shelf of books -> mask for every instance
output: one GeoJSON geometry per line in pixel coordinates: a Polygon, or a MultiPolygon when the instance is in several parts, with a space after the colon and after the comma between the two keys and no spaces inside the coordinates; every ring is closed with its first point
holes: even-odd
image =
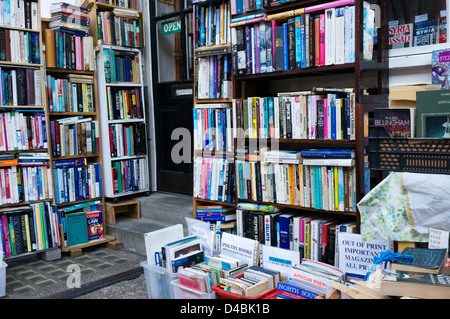
{"type": "Polygon", "coordinates": [[[375,109],[388,107],[387,64],[388,43],[387,34],[387,1],[381,0],[376,3],[380,9],[380,25],[375,25],[373,9],[364,1],[352,0],[330,1],[245,1],[230,1],[229,33],[231,41],[231,99],[208,101],[214,97],[215,81],[207,76],[214,73],[215,61],[210,62],[210,56],[221,50],[227,55],[229,48],[204,47],[208,37],[203,31],[202,16],[208,21],[215,21],[205,9],[215,5],[210,3],[194,5],[194,28],[197,32],[196,55],[194,126],[194,149],[197,155],[194,160],[194,215],[205,221],[233,219],[236,223],[238,235],[257,240],[266,245],[301,251],[302,258],[333,264],[336,231],[358,233],[360,224],[357,205],[367,190],[368,117],[375,109]],[[220,173],[207,180],[202,174],[218,167],[220,172],[226,161],[233,162],[235,199],[232,204],[236,214],[223,201],[223,189],[219,188],[223,179],[220,173]],[[223,132],[224,118],[229,131],[223,132]]]}
{"type": "Polygon", "coordinates": [[[59,235],[56,231],[58,216],[52,209],[53,186],[52,175],[49,165],[50,157],[49,153],[48,116],[45,106],[44,85],[43,50],[39,1],[23,1],[11,3],[8,10],[4,10],[0,16],[0,71],[1,77],[0,100],[0,182],[1,186],[0,201],[0,234],[1,244],[0,248],[1,258],[10,259],[37,253],[45,253],[57,249],[61,243],[59,235]]]}
{"type": "Polygon", "coordinates": [[[137,10],[136,3],[128,3],[127,8],[120,7],[125,3],[102,3],[98,2],[92,5],[91,21],[96,21],[91,29],[95,32],[94,39],[97,43],[98,51],[96,57],[97,63],[100,113],[103,120],[100,124],[100,133],[103,140],[108,142],[103,143],[103,171],[105,179],[105,196],[116,201],[123,197],[140,193],[149,194],[150,189],[149,180],[147,140],[147,122],[145,105],[142,60],[142,49],[144,45],[142,29],[142,13],[137,10]]]}
{"type": "Polygon", "coordinates": [[[192,1],[194,16],[193,26],[194,56],[194,107],[193,111],[194,127],[194,160],[194,195],[194,212],[207,206],[235,207],[235,193],[234,182],[235,178],[234,151],[234,142],[232,134],[232,79],[231,50],[231,36],[229,26],[231,14],[228,1],[220,2],[208,2],[192,1]]]}
{"type": "Polygon", "coordinates": [[[104,183],[100,128],[100,119],[93,37],[89,35],[89,8],[64,3],[55,3],[50,6],[51,19],[42,23],[45,48],[45,94],[49,124],[50,163],[54,177],[53,208],[60,218],[61,251],[72,253],[86,247],[116,239],[106,233],[104,218],[104,183]]]}

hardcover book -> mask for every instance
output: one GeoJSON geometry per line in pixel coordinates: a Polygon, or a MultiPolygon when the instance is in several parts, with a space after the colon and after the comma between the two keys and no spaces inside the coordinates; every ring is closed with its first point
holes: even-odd
{"type": "Polygon", "coordinates": [[[416,113],[416,119],[417,123],[416,128],[416,137],[439,138],[450,138],[450,101],[448,97],[450,94],[450,90],[438,90],[436,91],[429,91],[417,92],[416,113]]]}
{"type": "Polygon", "coordinates": [[[396,137],[413,138],[415,134],[415,108],[390,108],[386,109],[374,109],[374,126],[382,126],[386,128],[392,137],[396,137]]]}
{"type": "Polygon", "coordinates": [[[431,249],[410,247],[406,247],[400,254],[405,255],[412,257],[412,258],[403,257],[396,261],[391,263],[391,269],[396,270],[409,271],[413,271],[425,273],[434,273],[436,274],[442,271],[444,265],[447,260],[447,249],[444,248],[440,249],[431,249]]]}

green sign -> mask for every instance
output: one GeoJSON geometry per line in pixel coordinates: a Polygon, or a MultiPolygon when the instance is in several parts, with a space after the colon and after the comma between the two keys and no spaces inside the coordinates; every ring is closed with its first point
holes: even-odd
{"type": "Polygon", "coordinates": [[[161,35],[165,35],[174,33],[181,32],[181,22],[178,18],[177,20],[172,20],[164,22],[161,25],[161,35]]]}

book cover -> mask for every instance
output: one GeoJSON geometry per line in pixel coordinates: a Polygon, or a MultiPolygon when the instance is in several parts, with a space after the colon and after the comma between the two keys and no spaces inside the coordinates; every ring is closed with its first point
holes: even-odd
{"type": "Polygon", "coordinates": [[[87,223],[88,231],[88,239],[89,241],[98,239],[102,239],[104,235],[103,220],[103,215],[102,211],[95,211],[87,213],[86,214],[87,223]]]}
{"type": "Polygon", "coordinates": [[[88,242],[88,233],[87,220],[87,216],[85,212],[80,212],[76,213],[66,214],[66,220],[67,236],[68,246],[76,245],[81,244],[88,242]]]}
{"type": "Polygon", "coordinates": [[[437,90],[435,91],[427,91],[417,92],[416,111],[416,137],[441,138],[450,138],[450,102],[448,98],[450,90],[437,90]]]}
{"type": "Polygon", "coordinates": [[[374,109],[374,126],[382,126],[386,128],[392,137],[396,137],[413,138],[415,134],[415,109],[411,108],[389,108],[385,109],[374,109]]]}
{"type": "Polygon", "coordinates": [[[410,24],[406,24],[395,26],[390,26],[388,31],[389,37],[389,49],[405,48],[412,47],[413,41],[413,25],[411,22],[410,24]]]}
{"type": "Polygon", "coordinates": [[[437,84],[441,85],[441,88],[445,90],[450,88],[449,80],[450,58],[450,50],[446,49],[442,50],[434,50],[432,53],[432,84],[437,84]]]}
{"type": "Polygon", "coordinates": [[[438,43],[438,18],[414,23],[414,29],[413,40],[414,46],[422,46],[427,45],[434,44],[438,43]]]}
{"type": "Polygon", "coordinates": [[[403,257],[396,261],[391,263],[391,269],[407,271],[427,272],[431,272],[438,273],[441,269],[444,263],[447,259],[447,249],[444,248],[440,249],[433,249],[410,247],[406,247],[400,254],[410,256],[413,258],[403,257]]]}
{"type": "Polygon", "coordinates": [[[445,16],[439,18],[438,25],[439,43],[447,43],[447,17],[445,16]]]}

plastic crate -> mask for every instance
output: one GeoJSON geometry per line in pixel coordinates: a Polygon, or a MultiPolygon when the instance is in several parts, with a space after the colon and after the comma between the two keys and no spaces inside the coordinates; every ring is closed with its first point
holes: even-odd
{"type": "Polygon", "coordinates": [[[2,297],[6,295],[6,270],[7,264],[2,260],[0,260],[0,297],[2,297]]]}
{"type": "Polygon", "coordinates": [[[140,265],[144,268],[144,272],[145,276],[147,292],[149,299],[173,299],[173,292],[172,287],[170,283],[178,278],[178,274],[170,272],[165,268],[159,266],[153,265],[149,265],[147,261],[143,261],[140,265]]]}
{"type": "Polygon", "coordinates": [[[217,299],[217,296],[215,292],[207,293],[197,291],[180,285],[177,278],[177,280],[172,281],[171,284],[173,291],[173,299],[217,299]]]}
{"type": "Polygon", "coordinates": [[[424,173],[439,173],[446,174],[450,173],[450,139],[422,138],[412,138],[392,137],[385,127],[379,126],[369,126],[369,168],[378,170],[397,171],[424,173]]]}
{"type": "MultiPolygon", "coordinates": [[[[217,284],[212,287],[212,290],[216,292],[218,295],[220,300],[221,299],[276,299],[276,293],[277,289],[275,288],[266,292],[263,293],[255,297],[244,296],[236,294],[231,292],[225,291],[224,290],[220,288],[220,284],[217,284]]],[[[243,277],[242,273],[241,275],[237,276],[237,278],[243,277]]]]}

